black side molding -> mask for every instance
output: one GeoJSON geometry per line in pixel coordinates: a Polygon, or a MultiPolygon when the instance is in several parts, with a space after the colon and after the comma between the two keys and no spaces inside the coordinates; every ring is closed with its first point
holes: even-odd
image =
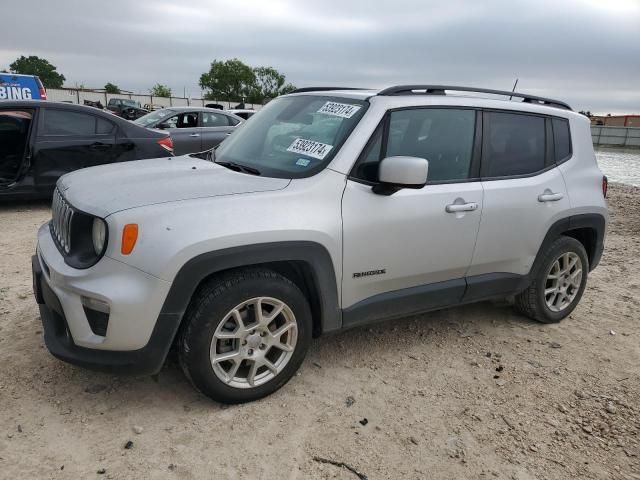
{"type": "Polygon", "coordinates": [[[491,273],[472,276],[466,278],[467,286],[462,302],[467,303],[476,302],[496,298],[505,297],[519,293],[527,288],[531,280],[528,275],[521,275],[510,273],[491,273]]]}
{"type": "Polygon", "coordinates": [[[378,321],[402,317],[455,305],[461,303],[466,287],[466,282],[463,278],[417,286],[379,294],[361,301],[343,310],[343,327],[348,328],[378,321]]]}

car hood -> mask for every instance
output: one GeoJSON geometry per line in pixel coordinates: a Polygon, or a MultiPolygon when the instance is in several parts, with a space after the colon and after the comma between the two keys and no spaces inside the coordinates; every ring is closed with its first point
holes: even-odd
{"type": "Polygon", "coordinates": [[[118,163],[93,167],[75,171],[61,177],[58,182],[58,187],[68,202],[77,209],[98,216],[104,217],[119,211],[154,204],[180,201],[208,197],[270,191],[283,189],[290,183],[289,179],[270,178],[236,172],[210,162],[185,155],[180,157],[174,157],[118,163]]]}

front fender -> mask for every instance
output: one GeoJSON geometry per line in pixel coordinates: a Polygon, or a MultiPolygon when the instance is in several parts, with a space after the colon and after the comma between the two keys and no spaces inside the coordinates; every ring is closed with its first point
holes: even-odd
{"type": "Polygon", "coordinates": [[[200,284],[207,278],[216,273],[230,269],[286,261],[304,262],[310,271],[320,309],[320,320],[322,333],[339,329],[342,325],[342,317],[338,297],[338,289],[334,267],[329,253],[323,245],[307,241],[285,241],[250,245],[223,249],[200,254],[186,262],[180,269],[174,279],[164,303],[161,312],[165,314],[177,315],[182,319],[193,295],[200,284]]]}

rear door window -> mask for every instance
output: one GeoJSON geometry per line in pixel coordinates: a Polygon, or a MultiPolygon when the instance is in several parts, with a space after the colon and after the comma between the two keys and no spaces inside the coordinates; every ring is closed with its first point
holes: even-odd
{"type": "Polygon", "coordinates": [[[198,127],[198,112],[185,112],[173,116],[161,122],[169,128],[193,128],[198,127]]]}
{"type": "Polygon", "coordinates": [[[50,136],[85,136],[94,135],[98,133],[102,134],[109,133],[113,130],[113,124],[107,121],[92,115],[77,112],[45,108],[41,110],[41,120],[39,130],[39,135],[50,136]]]}
{"type": "Polygon", "coordinates": [[[543,117],[524,114],[493,112],[485,112],[483,120],[483,177],[505,177],[531,174],[545,169],[545,121],[543,117]]]}

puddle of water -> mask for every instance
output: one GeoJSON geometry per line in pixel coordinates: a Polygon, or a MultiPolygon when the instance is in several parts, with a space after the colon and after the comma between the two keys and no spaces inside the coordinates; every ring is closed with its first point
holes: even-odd
{"type": "Polygon", "coordinates": [[[640,187],[640,149],[634,150],[628,149],[599,148],[595,150],[597,160],[600,168],[607,177],[610,182],[615,182],[627,184],[640,187]]]}

